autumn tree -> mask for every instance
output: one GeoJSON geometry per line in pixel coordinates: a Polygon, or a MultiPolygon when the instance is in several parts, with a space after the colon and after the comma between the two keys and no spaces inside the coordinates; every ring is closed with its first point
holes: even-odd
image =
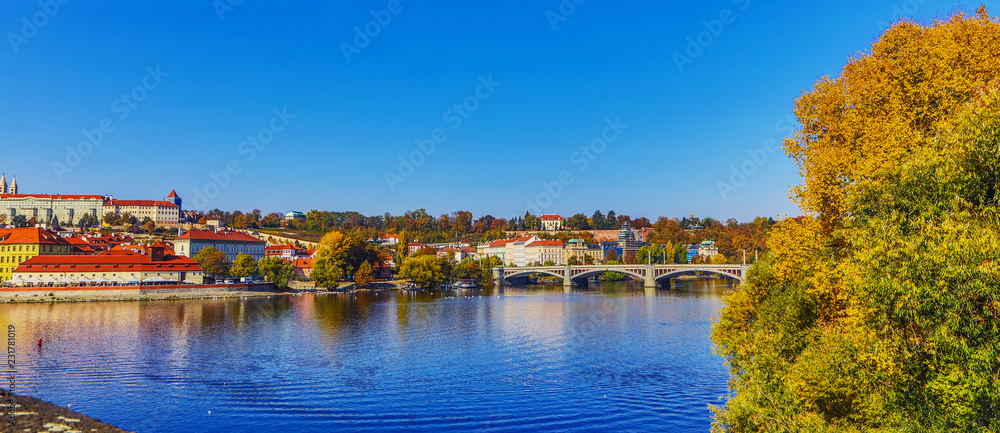
{"type": "Polygon", "coordinates": [[[801,126],[785,142],[786,151],[798,164],[805,182],[793,191],[806,217],[784,220],[771,230],[771,251],[750,269],[743,284],[728,297],[712,336],[734,375],[726,407],[716,409],[714,430],[740,432],[816,431],[847,432],[998,431],[1000,340],[997,300],[1000,290],[1000,211],[997,194],[1000,181],[1000,92],[997,79],[1000,75],[1000,25],[981,8],[975,16],[960,15],[925,26],[906,21],[895,24],[875,42],[870,52],[851,59],[837,78],[824,77],[796,102],[795,111],[801,126]]]}
{"type": "Polygon", "coordinates": [[[373,269],[371,265],[368,261],[364,261],[356,273],[354,280],[356,285],[362,287],[366,287],[372,284],[374,280],[373,269]]]}
{"type": "Polygon", "coordinates": [[[284,260],[279,257],[264,257],[257,262],[257,266],[261,275],[268,281],[274,283],[277,287],[282,288],[288,287],[290,282],[294,279],[295,273],[293,264],[284,260]]]}
{"type": "Polygon", "coordinates": [[[238,278],[245,277],[255,277],[261,275],[260,269],[257,261],[250,254],[240,253],[234,261],[230,270],[230,274],[234,277],[238,278]]]}
{"type": "Polygon", "coordinates": [[[431,288],[443,283],[446,281],[450,273],[446,265],[446,260],[433,255],[421,255],[408,258],[403,262],[400,271],[400,276],[411,281],[420,287],[425,288],[431,288]]]}
{"type": "Polygon", "coordinates": [[[201,249],[192,259],[196,261],[206,273],[211,275],[216,278],[226,276],[230,269],[230,263],[226,254],[214,247],[209,246],[201,249]]]}

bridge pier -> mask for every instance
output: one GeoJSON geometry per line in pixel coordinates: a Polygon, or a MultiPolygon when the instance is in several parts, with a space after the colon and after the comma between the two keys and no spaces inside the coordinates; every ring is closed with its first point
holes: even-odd
{"type": "Polygon", "coordinates": [[[568,263],[564,267],[564,272],[563,285],[564,289],[568,289],[573,286],[572,279],[571,267],[568,263]]]}
{"type": "Polygon", "coordinates": [[[648,264],[645,269],[644,288],[651,288],[655,289],[657,287],[655,275],[655,269],[652,264],[648,264]]]}
{"type": "Polygon", "coordinates": [[[497,286],[503,286],[507,284],[504,274],[504,269],[501,267],[496,267],[492,269],[493,275],[493,280],[497,286]]]}

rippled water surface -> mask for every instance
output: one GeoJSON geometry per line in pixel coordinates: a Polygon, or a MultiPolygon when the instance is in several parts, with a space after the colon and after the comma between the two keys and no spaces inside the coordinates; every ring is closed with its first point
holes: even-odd
{"type": "Polygon", "coordinates": [[[709,332],[728,282],[724,280],[675,281],[673,289],[652,291],[621,283],[598,285],[566,292],[559,286],[473,290],[464,292],[325,294],[246,299],[0,305],[0,318],[16,326],[19,391],[138,432],[327,431],[351,432],[380,431],[433,432],[463,431],[634,432],[708,431],[710,422],[709,404],[720,404],[729,378],[722,359],[712,353],[709,332]],[[40,337],[46,341],[41,350],[33,344],[40,337]]]}

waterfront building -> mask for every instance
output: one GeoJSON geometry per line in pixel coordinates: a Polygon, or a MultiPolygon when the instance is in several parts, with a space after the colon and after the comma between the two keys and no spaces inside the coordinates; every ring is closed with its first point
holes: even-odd
{"type": "Polygon", "coordinates": [[[204,273],[200,266],[191,258],[165,254],[166,246],[159,242],[144,248],[141,253],[130,251],[109,251],[94,255],[51,255],[37,256],[25,261],[14,271],[13,284],[20,285],[29,282],[40,282],[89,285],[114,284],[159,283],[179,282],[190,284],[203,284],[204,273]]]}
{"type": "Polygon", "coordinates": [[[66,255],[83,253],[70,242],[47,230],[34,227],[30,228],[14,228],[0,229],[0,281],[6,281],[11,279],[16,268],[22,263],[34,257],[41,255],[66,255]]]}
{"type": "Polygon", "coordinates": [[[110,198],[103,203],[103,211],[102,216],[109,213],[120,215],[127,213],[136,218],[140,224],[145,218],[149,218],[157,225],[175,225],[179,223],[180,215],[180,210],[179,206],[169,201],[149,200],[118,200],[110,198]]]}
{"type": "Polygon", "coordinates": [[[477,256],[483,259],[490,257],[498,257],[505,265],[516,266],[525,266],[526,258],[524,247],[526,243],[539,240],[537,237],[533,236],[518,237],[494,241],[477,245],[477,256]]]}
{"type": "Polygon", "coordinates": [[[561,240],[535,240],[524,245],[525,255],[525,265],[536,264],[543,265],[547,262],[551,262],[556,265],[560,265],[564,264],[564,246],[561,240]]]}
{"type": "Polygon", "coordinates": [[[542,230],[549,231],[556,231],[564,229],[564,218],[556,214],[546,214],[540,216],[539,220],[542,226],[542,230]]]}
{"type": "Polygon", "coordinates": [[[713,259],[719,252],[715,242],[709,240],[707,241],[703,241],[698,247],[698,255],[699,255],[708,260],[713,259]]]}
{"type": "Polygon", "coordinates": [[[603,260],[604,252],[599,244],[587,245],[583,239],[570,239],[564,250],[564,259],[563,263],[567,263],[571,257],[576,257],[576,260],[580,263],[586,263],[586,257],[590,257],[593,262],[597,263],[603,260]]]}
{"type": "Polygon", "coordinates": [[[220,229],[215,231],[199,230],[192,229],[177,237],[174,242],[174,249],[177,255],[187,257],[194,257],[201,249],[211,246],[216,248],[225,253],[230,261],[234,261],[240,253],[247,254],[258,260],[265,256],[266,242],[244,233],[220,229]]]}

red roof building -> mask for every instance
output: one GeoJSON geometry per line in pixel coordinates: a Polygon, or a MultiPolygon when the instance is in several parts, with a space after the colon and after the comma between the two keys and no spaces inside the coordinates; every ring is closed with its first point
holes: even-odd
{"type": "Polygon", "coordinates": [[[221,229],[216,231],[200,230],[190,230],[177,237],[174,242],[174,250],[179,256],[193,257],[202,249],[211,246],[225,253],[231,262],[240,254],[249,254],[257,261],[265,256],[266,242],[244,233],[221,229]]]}
{"type": "Polygon", "coordinates": [[[67,283],[72,285],[123,284],[142,282],[150,283],[185,282],[200,284],[203,280],[203,271],[197,262],[189,258],[164,254],[164,244],[154,244],[146,249],[144,254],[127,251],[110,251],[95,255],[67,255],[36,256],[22,263],[14,272],[13,284],[17,285],[30,284],[50,284],[67,283]]]}

